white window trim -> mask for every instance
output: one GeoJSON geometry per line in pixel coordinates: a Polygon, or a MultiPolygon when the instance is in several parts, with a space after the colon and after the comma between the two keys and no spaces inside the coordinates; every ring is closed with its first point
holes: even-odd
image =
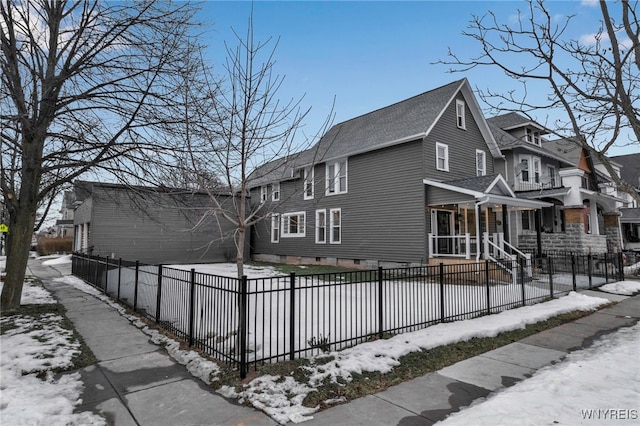
{"type": "Polygon", "coordinates": [[[325,164],[325,195],[329,196],[332,195],[336,195],[348,193],[348,163],[347,159],[329,162],[325,164]],[[344,171],[345,187],[343,191],[340,191],[340,184],[341,170],[340,163],[344,163],[344,171]],[[329,176],[329,167],[333,165],[334,167],[334,172],[333,176],[329,176]],[[330,184],[333,180],[334,191],[330,191],[330,184]]]}
{"type": "Polygon", "coordinates": [[[303,186],[303,196],[304,200],[309,200],[314,198],[315,188],[315,183],[314,179],[315,179],[314,167],[313,166],[303,170],[304,175],[303,186]],[[307,193],[307,185],[310,184],[311,192],[310,196],[307,193]]]}
{"type": "Polygon", "coordinates": [[[464,101],[460,99],[456,100],[456,124],[458,128],[466,130],[466,106],[464,101]]]}
{"type": "Polygon", "coordinates": [[[486,174],[486,153],[485,151],[476,149],[476,175],[479,176],[485,176],[486,174]],[[481,154],[482,156],[482,168],[478,168],[478,155],[481,154]]]}
{"type": "Polygon", "coordinates": [[[520,182],[525,183],[540,183],[541,174],[542,166],[541,158],[539,157],[527,154],[520,154],[518,164],[522,164],[522,160],[527,159],[528,168],[526,169],[528,172],[528,180],[523,180],[524,174],[524,169],[521,170],[519,180],[520,182]],[[536,182],[535,176],[536,172],[536,166],[537,164],[538,182],[536,182]]]}
{"type": "Polygon", "coordinates": [[[553,187],[557,187],[556,186],[558,179],[558,175],[556,171],[556,167],[551,165],[547,165],[547,171],[549,180],[549,184],[553,187]]]}
{"type": "Polygon", "coordinates": [[[272,195],[272,201],[279,201],[280,199],[280,191],[281,187],[280,183],[273,183],[272,185],[271,183],[272,195]]]}
{"type": "Polygon", "coordinates": [[[436,142],[436,169],[442,171],[449,171],[449,160],[448,145],[438,142],[436,142]],[[444,148],[444,166],[442,169],[439,165],[439,148],[442,148],[440,147],[444,148]]]}
{"type": "Polygon", "coordinates": [[[279,243],[280,237],[280,215],[278,214],[272,214],[271,219],[271,242],[274,243],[279,243]]]}
{"type": "Polygon", "coordinates": [[[285,213],[281,214],[281,221],[280,228],[281,232],[280,234],[280,238],[297,238],[306,236],[306,212],[302,211],[295,212],[285,213]],[[289,218],[294,216],[298,216],[302,219],[298,223],[298,232],[294,233],[289,233],[289,228],[287,224],[289,218]]]}
{"type": "Polygon", "coordinates": [[[316,209],[315,234],[315,244],[326,244],[327,240],[327,216],[326,209],[316,209]],[[323,240],[320,240],[320,224],[319,215],[322,213],[324,216],[323,227],[324,231],[323,240]]]}
{"type": "Polygon", "coordinates": [[[342,219],[341,208],[334,208],[329,210],[329,238],[330,244],[341,244],[342,238],[342,223],[343,223],[342,219]],[[338,211],[339,215],[340,222],[338,226],[339,232],[339,240],[334,240],[334,228],[333,213],[338,211]]]}
{"type": "Polygon", "coordinates": [[[529,179],[530,178],[530,183],[540,183],[541,181],[541,173],[542,163],[540,157],[532,156],[531,157],[531,163],[533,166],[533,173],[530,173],[529,179]],[[537,182],[536,179],[536,171],[538,176],[537,182]],[[537,169],[536,167],[537,164],[537,169]]]}

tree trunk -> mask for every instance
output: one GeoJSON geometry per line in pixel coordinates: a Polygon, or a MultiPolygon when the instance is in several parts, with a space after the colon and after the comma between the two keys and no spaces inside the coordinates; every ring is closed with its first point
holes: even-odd
{"type": "Polygon", "coordinates": [[[244,274],[244,250],[246,227],[242,226],[238,228],[236,235],[237,240],[236,243],[237,252],[236,256],[236,260],[238,279],[241,279],[244,274]]]}
{"type": "Polygon", "coordinates": [[[7,257],[6,274],[1,296],[1,306],[2,312],[14,312],[18,310],[20,306],[21,297],[26,270],[29,257],[29,249],[33,236],[33,232],[35,221],[35,207],[30,209],[23,207],[18,207],[15,212],[10,215],[9,226],[9,230],[10,236],[7,240],[7,247],[9,255],[7,257]]]}

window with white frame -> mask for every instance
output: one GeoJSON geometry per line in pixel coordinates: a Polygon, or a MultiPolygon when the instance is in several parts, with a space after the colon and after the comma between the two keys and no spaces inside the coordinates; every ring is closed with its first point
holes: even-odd
{"type": "Polygon", "coordinates": [[[520,163],[519,167],[520,171],[520,181],[524,183],[540,183],[541,171],[541,161],[540,157],[533,156],[529,155],[519,155],[520,163]]]}
{"type": "Polygon", "coordinates": [[[528,156],[526,157],[521,156],[520,159],[520,181],[523,182],[528,182],[529,180],[529,160],[528,156]]]}
{"type": "Polygon", "coordinates": [[[320,210],[316,210],[316,215],[315,242],[318,244],[322,244],[326,243],[326,212],[325,208],[320,210]]]}
{"type": "Polygon", "coordinates": [[[341,160],[339,161],[331,162],[326,164],[326,194],[329,195],[347,193],[347,160],[341,160]]]}
{"type": "Polygon", "coordinates": [[[261,186],[260,189],[260,198],[261,202],[266,202],[267,198],[267,186],[261,186]]]}
{"type": "Polygon", "coordinates": [[[271,219],[271,242],[274,243],[278,243],[280,239],[280,215],[278,214],[272,214],[271,219]]]}
{"type": "Polygon", "coordinates": [[[538,157],[532,156],[532,161],[531,161],[533,168],[533,175],[532,175],[534,184],[535,183],[540,183],[541,162],[540,158],[538,157]]]}
{"type": "Polygon", "coordinates": [[[482,176],[486,175],[486,154],[484,151],[480,150],[476,150],[476,175],[478,176],[482,176]]]}
{"type": "Polygon", "coordinates": [[[275,183],[271,185],[272,193],[272,201],[279,201],[280,199],[280,183],[275,183]]]}
{"type": "Polygon", "coordinates": [[[340,207],[335,209],[330,209],[330,244],[341,244],[341,211],[340,207]]]}
{"type": "Polygon", "coordinates": [[[306,216],[305,212],[294,212],[292,213],[286,213],[281,215],[282,218],[281,223],[281,238],[296,237],[305,237],[305,222],[306,216]]]}
{"type": "Polygon", "coordinates": [[[551,166],[547,166],[547,170],[549,181],[550,186],[555,189],[557,180],[556,171],[555,167],[551,166]]]}
{"type": "Polygon", "coordinates": [[[437,170],[449,171],[449,164],[448,145],[437,142],[436,145],[436,166],[437,170]]]}
{"type": "Polygon", "coordinates": [[[456,100],[456,118],[457,122],[456,123],[458,128],[465,129],[466,129],[465,108],[465,102],[462,100],[456,100]]]}
{"type": "Polygon", "coordinates": [[[303,185],[304,197],[305,200],[312,199],[314,198],[314,167],[310,167],[303,170],[304,181],[303,185]]]}
{"type": "Polygon", "coordinates": [[[525,128],[525,140],[529,143],[531,143],[540,146],[541,142],[541,135],[539,131],[534,131],[533,129],[529,128],[525,128]]]}

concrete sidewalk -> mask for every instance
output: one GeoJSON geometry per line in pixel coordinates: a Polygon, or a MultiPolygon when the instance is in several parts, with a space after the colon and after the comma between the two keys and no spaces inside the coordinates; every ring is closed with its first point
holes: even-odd
{"type": "Polygon", "coordinates": [[[28,272],[42,279],[46,288],[67,308],[67,316],[100,362],[79,371],[85,387],[81,398],[83,402],[77,411],[93,411],[105,417],[110,425],[262,425],[273,425],[277,424],[262,412],[226,399],[211,390],[201,381],[193,377],[184,367],[173,360],[157,345],[150,342],[148,336],[120,315],[118,311],[104,302],[69,285],[51,280],[61,276],[60,271],[42,265],[36,260],[30,260],[28,272]]]}
{"type": "MultiPolygon", "coordinates": [[[[99,360],[96,365],[80,370],[85,386],[81,411],[92,410],[105,416],[111,424],[122,425],[240,425],[274,425],[274,421],[261,412],[230,402],[209,389],[148,340],[148,336],[118,314],[115,309],[94,297],[67,285],[46,281],[68,272],[63,270],[54,271],[33,259],[29,264],[30,273],[43,279],[45,285],[67,309],[67,314],[99,360]]],[[[640,320],[640,296],[626,297],[594,291],[582,291],[587,294],[610,299],[619,303],[575,321],[543,332],[393,387],[375,395],[368,396],[313,414],[314,419],[303,424],[310,425],[431,425],[475,400],[529,377],[542,367],[561,360],[567,353],[590,345],[592,341],[621,327],[633,325],[640,320]]]]}

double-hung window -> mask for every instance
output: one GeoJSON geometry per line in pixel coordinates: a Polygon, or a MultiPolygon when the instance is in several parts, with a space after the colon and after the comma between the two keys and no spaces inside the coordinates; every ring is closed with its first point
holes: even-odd
{"type": "Polygon", "coordinates": [[[341,211],[340,207],[335,209],[330,209],[330,244],[341,244],[341,228],[342,230],[341,221],[341,211]]]}
{"type": "Polygon", "coordinates": [[[556,184],[557,180],[555,167],[551,166],[547,166],[548,175],[549,179],[549,183],[552,188],[556,188],[556,184]]]}
{"type": "Polygon", "coordinates": [[[305,212],[295,212],[291,213],[285,213],[280,216],[282,217],[281,224],[281,238],[296,237],[305,237],[305,222],[306,216],[305,212]]]}
{"type": "Polygon", "coordinates": [[[311,167],[303,169],[303,175],[304,179],[303,183],[304,187],[303,188],[304,194],[303,198],[306,200],[314,198],[314,169],[312,165],[311,167]]]}
{"type": "Polygon", "coordinates": [[[320,210],[316,210],[316,223],[315,242],[318,244],[322,244],[326,243],[326,212],[325,208],[320,210]]]}
{"type": "Polygon", "coordinates": [[[275,183],[271,185],[272,191],[272,201],[279,201],[280,199],[280,183],[275,183]]]}
{"type": "Polygon", "coordinates": [[[480,150],[476,150],[476,175],[478,176],[482,176],[486,175],[486,154],[484,151],[480,150]]]}
{"type": "Polygon", "coordinates": [[[541,162],[540,158],[538,157],[533,156],[532,158],[533,172],[533,182],[536,183],[540,183],[541,162]]]}
{"type": "Polygon", "coordinates": [[[271,242],[274,243],[278,243],[280,239],[280,215],[278,214],[272,214],[271,219],[271,242]]]}
{"type": "Polygon", "coordinates": [[[326,164],[326,194],[329,195],[347,193],[347,160],[340,160],[342,161],[331,162],[326,164]]]}
{"type": "Polygon", "coordinates": [[[528,155],[520,155],[520,181],[524,183],[540,183],[541,164],[541,160],[539,157],[528,155]]]}
{"type": "Polygon", "coordinates": [[[437,170],[449,171],[449,164],[448,145],[437,142],[436,145],[436,166],[437,170]]]}
{"type": "Polygon", "coordinates": [[[458,128],[462,129],[466,129],[465,107],[465,102],[462,100],[456,100],[456,123],[458,128]]]}
{"type": "Polygon", "coordinates": [[[262,203],[266,202],[267,198],[267,186],[261,186],[260,189],[260,199],[262,203]]]}

